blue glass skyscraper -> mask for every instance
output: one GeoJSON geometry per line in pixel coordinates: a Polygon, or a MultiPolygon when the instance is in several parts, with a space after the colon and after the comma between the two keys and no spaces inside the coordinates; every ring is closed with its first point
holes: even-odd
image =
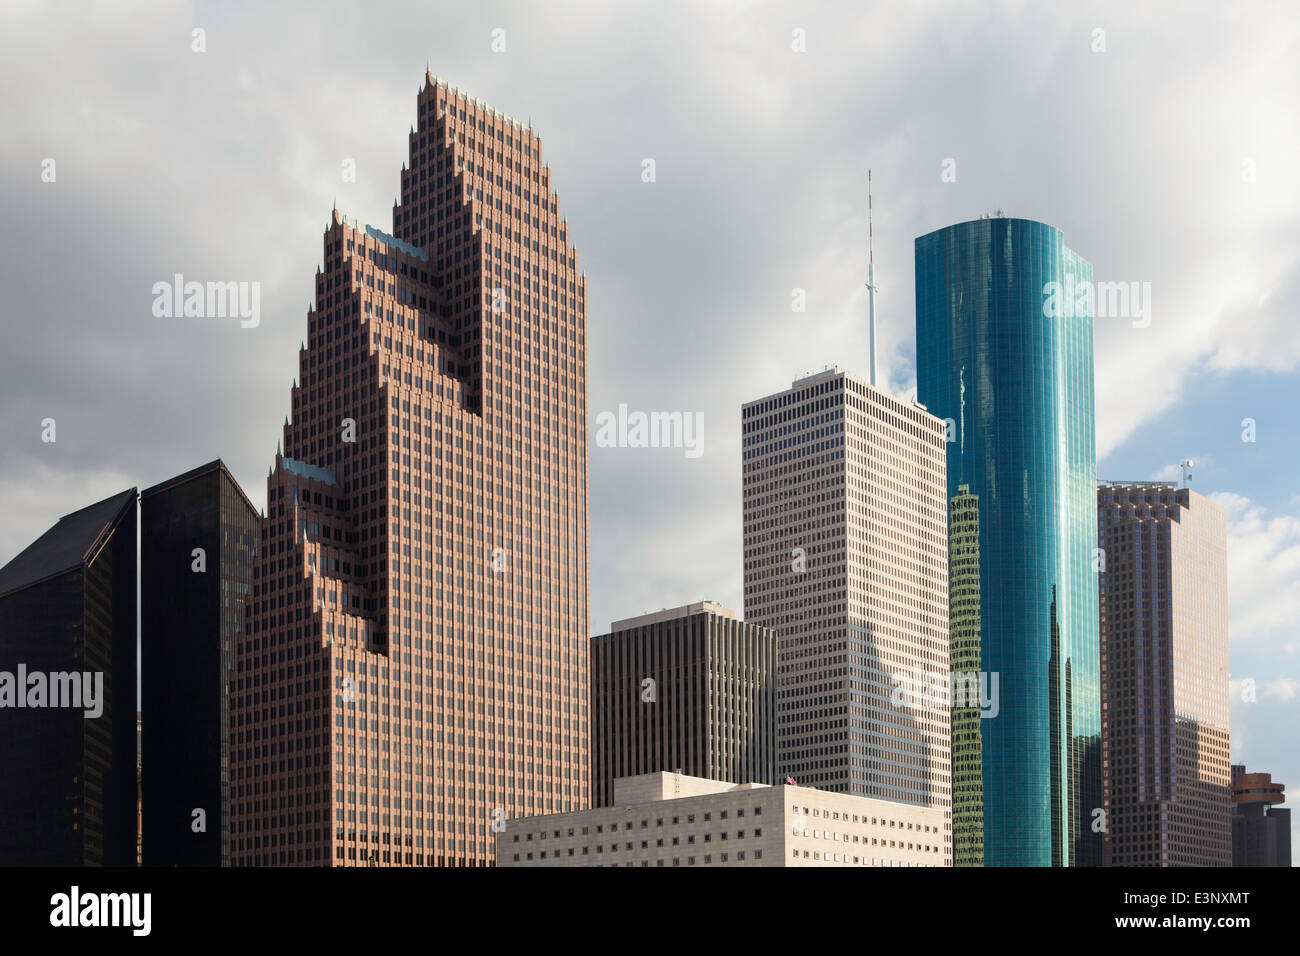
{"type": "Polygon", "coordinates": [[[1093,560],[1096,546],[1096,476],[1094,431],[1092,270],[1090,264],[1065,245],[1061,230],[1035,221],[996,217],[955,224],[915,240],[918,399],[935,415],[949,422],[947,476],[950,497],[964,484],[979,503],[981,666],[999,679],[997,714],[981,721],[985,866],[1099,865],[1101,805],[1098,592],[1093,560]]]}

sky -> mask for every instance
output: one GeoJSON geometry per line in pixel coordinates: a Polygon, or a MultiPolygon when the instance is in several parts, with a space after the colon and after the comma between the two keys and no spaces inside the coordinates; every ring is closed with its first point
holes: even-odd
{"type": "Polygon", "coordinates": [[[937,228],[994,211],[1055,224],[1101,280],[1150,284],[1150,324],[1099,318],[1094,338],[1099,479],[1168,479],[1191,457],[1194,487],[1228,512],[1233,758],[1300,790],[1300,748],[1290,736],[1300,708],[1300,426],[1300,336],[1288,305],[1300,297],[1300,140],[1294,91],[1300,88],[1300,12],[1290,3],[1063,4],[630,2],[400,3],[49,3],[9,0],[0,9],[0,209],[0,282],[4,286],[0,370],[0,565],[66,513],[131,486],[145,487],[220,456],[259,506],[283,421],[331,208],[387,231],[425,70],[537,129],[588,288],[590,415],[619,407],[703,414],[703,451],[591,447],[590,566],[592,633],[623,617],[707,598],[742,611],[739,406],[831,365],[866,374],[866,173],[872,169],[881,381],[902,397],[915,390],[912,240],[937,228]],[[154,317],[152,285],[179,272],[190,279],[260,283],[261,323],[154,317]],[[57,441],[42,442],[43,420],[55,419],[57,441]]]}

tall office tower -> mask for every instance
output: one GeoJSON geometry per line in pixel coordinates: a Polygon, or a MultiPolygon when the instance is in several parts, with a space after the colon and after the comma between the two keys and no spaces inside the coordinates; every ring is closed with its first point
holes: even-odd
{"type": "Polygon", "coordinates": [[[135,772],[136,620],[136,489],[132,488],[64,517],[0,570],[0,803],[4,818],[0,831],[0,866],[135,866],[137,817],[135,772]]]}
{"type": "Polygon", "coordinates": [[[790,389],[742,406],[745,613],[747,620],[779,632],[778,716],[778,773],[806,786],[936,808],[945,813],[946,864],[951,861],[948,597],[943,423],[915,404],[898,400],[836,368],[796,381],[790,389]]]}
{"type": "MultiPolygon", "coordinates": [[[[955,686],[951,717],[953,854],[955,866],[982,866],[984,862],[983,839],[983,775],[981,737],[982,704],[981,697],[979,539],[979,501],[966,484],[959,484],[958,493],[949,500],[948,547],[950,656],[955,686]]],[[[991,690],[992,682],[982,682],[991,690]]]]}
{"type": "Polygon", "coordinates": [[[776,783],[776,700],[777,636],[772,630],[739,620],[724,606],[706,601],[612,623],[611,632],[591,639],[592,806],[603,807],[613,804],[615,778],[665,771],[735,783],[776,783]]]}
{"type": "Polygon", "coordinates": [[[1290,809],[1277,806],[1285,801],[1283,785],[1272,781],[1269,773],[1247,773],[1244,765],[1233,765],[1231,769],[1233,810],[1232,817],[1232,867],[1291,867],[1291,832],[1290,809]]]}
{"type": "Polygon", "coordinates": [[[1197,493],[1165,483],[1108,481],[1097,488],[1101,662],[1103,790],[1106,813],[1104,864],[1110,866],[1230,866],[1231,856],[1226,520],[1223,509],[1197,493]]]}
{"type": "Polygon", "coordinates": [[[247,624],[231,677],[232,861],[237,865],[489,865],[494,831],[506,818],[582,808],[589,797],[585,288],[535,132],[428,75],[422,90],[392,236],[334,216],[324,235],[324,256],[283,445],[271,473],[247,624]]]}
{"type": "Polygon", "coordinates": [[[1097,585],[1093,568],[1096,528],[1092,331],[1091,266],[1066,246],[1059,229],[1021,219],[985,218],[950,226],[915,241],[918,398],[932,413],[950,424],[946,472],[950,497],[964,484],[979,501],[981,663],[983,670],[999,678],[999,714],[982,722],[985,865],[1100,865],[1100,836],[1092,830],[1093,810],[1101,807],[1097,608],[1097,585]]]}
{"type": "Polygon", "coordinates": [[[261,536],[259,514],[220,459],[142,491],[140,499],[141,621],[141,693],[143,713],[151,719],[148,746],[151,777],[142,798],[149,810],[142,834],[142,857],[149,866],[229,866],[229,757],[227,685],[242,624],[254,553],[261,536]]]}

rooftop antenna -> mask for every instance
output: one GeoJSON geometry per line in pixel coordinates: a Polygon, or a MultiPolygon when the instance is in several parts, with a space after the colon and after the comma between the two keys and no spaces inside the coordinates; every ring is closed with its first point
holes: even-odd
{"type": "Polygon", "coordinates": [[[1182,470],[1182,479],[1184,488],[1189,488],[1193,476],[1191,470],[1193,466],[1193,460],[1189,459],[1184,459],[1179,463],[1182,470]]]}
{"type": "Polygon", "coordinates": [[[877,289],[874,279],[874,260],[873,237],[872,204],[872,171],[868,170],[869,258],[868,281],[867,286],[869,293],[869,383],[874,387],[877,383],[876,326],[876,295],[877,289]]]}

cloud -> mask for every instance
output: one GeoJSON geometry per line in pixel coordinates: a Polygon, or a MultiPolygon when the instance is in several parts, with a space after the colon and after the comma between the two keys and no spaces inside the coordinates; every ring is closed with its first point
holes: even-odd
{"type": "Polygon", "coordinates": [[[1285,514],[1269,517],[1266,509],[1255,504],[1247,497],[1232,492],[1216,492],[1207,496],[1224,508],[1227,517],[1230,637],[1235,641],[1275,640],[1280,644],[1294,633],[1295,622],[1300,619],[1300,517],[1285,514]]]}
{"type": "Polygon", "coordinates": [[[1265,685],[1261,693],[1265,697],[1277,698],[1283,700],[1294,700],[1300,692],[1300,681],[1290,678],[1283,677],[1274,680],[1265,685]]]}
{"type": "MultiPolygon", "coordinates": [[[[700,410],[708,423],[708,451],[688,472],[672,456],[592,455],[592,621],[601,623],[702,592],[741,610],[739,407],[828,365],[866,372],[866,169],[873,169],[881,381],[904,395],[914,387],[913,238],[996,208],[1057,224],[1102,279],[1152,282],[1152,326],[1099,322],[1095,358],[1098,449],[1103,455],[1177,402],[1198,376],[1226,369],[1295,369],[1297,343],[1286,306],[1294,301],[1300,198],[1291,163],[1300,146],[1289,90],[1300,86],[1296,23],[1284,6],[1262,6],[1246,18],[1218,3],[1183,4],[1177,17],[1111,2],[1086,11],[1004,2],[976,10],[821,3],[748,5],[672,1],[653,4],[558,3],[406,4],[374,16],[351,3],[185,6],[121,3],[62,13],[39,4],[7,4],[0,13],[0,59],[22,90],[0,100],[0,196],[8,227],[0,237],[0,282],[6,290],[5,348],[0,351],[0,488],[29,490],[32,508],[0,526],[1,563],[71,507],[39,496],[100,473],[147,485],[221,455],[257,504],[280,430],[330,208],[386,229],[426,62],[437,75],[539,129],[588,283],[590,407],[700,410]],[[179,271],[194,279],[261,281],[263,322],[257,330],[151,319],[149,287],[179,271]],[[36,425],[47,414],[59,420],[60,448],[40,447],[36,425]],[[633,504],[650,497],[669,521],[647,521],[633,504]],[[41,158],[58,159],[58,183],[40,182],[41,158]],[[674,561],[660,538],[670,531],[690,561],[674,561]],[[508,53],[491,53],[491,29],[507,30],[508,53]],[[191,52],[193,27],[207,29],[207,53],[191,52]],[[656,158],[658,181],[640,181],[642,158],[656,158]],[[339,164],[356,159],[358,182],[344,183],[339,164]],[[794,287],[807,291],[807,312],[790,310],[794,287]],[[945,158],[957,160],[957,182],[940,181],[945,158]],[[1106,29],[1106,53],[1091,52],[1096,26],[1106,29]],[[792,50],[793,29],[805,30],[806,53],[792,50]]],[[[1276,620],[1272,611],[1247,617],[1245,633],[1276,620]]]]}

